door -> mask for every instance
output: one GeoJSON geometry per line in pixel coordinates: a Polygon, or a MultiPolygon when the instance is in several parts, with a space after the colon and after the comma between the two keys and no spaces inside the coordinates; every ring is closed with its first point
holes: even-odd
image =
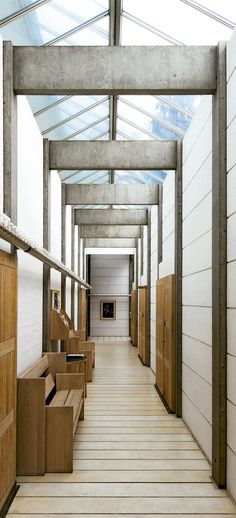
{"type": "Polygon", "coordinates": [[[79,324],[80,338],[82,341],[86,341],[87,337],[87,301],[86,290],[81,288],[80,287],[79,304],[79,324]]]}
{"type": "Polygon", "coordinates": [[[138,290],[138,343],[139,355],[141,359],[145,365],[149,365],[149,359],[148,336],[148,293],[147,286],[143,287],[139,287],[138,290]]]}
{"type": "Polygon", "coordinates": [[[133,346],[137,346],[137,292],[136,290],[132,290],[131,295],[131,341],[133,346]]]}
{"type": "Polygon", "coordinates": [[[157,281],[157,326],[156,361],[156,382],[158,388],[171,411],[175,411],[175,382],[176,366],[175,362],[176,354],[175,323],[175,275],[171,275],[157,281]]]}
{"type": "Polygon", "coordinates": [[[16,472],[16,343],[17,321],[17,258],[0,250],[0,510],[2,509],[9,495],[15,486],[16,472]]]}

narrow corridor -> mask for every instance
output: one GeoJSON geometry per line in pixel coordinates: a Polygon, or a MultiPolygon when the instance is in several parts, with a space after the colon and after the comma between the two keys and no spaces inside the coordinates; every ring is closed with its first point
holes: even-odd
{"type": "Polygon", "coordinates": [[[99,339],[97,344],[94,380],[88,387],[84,422],[79,423],[74,445],[74,472],[70,474],[47,474],[42,477],[23,477],[19,480],[20,488],[9,512],[11,518],[20,515],[28,518],[59,515],[67,517],[75,517],[100,518],[111,514],[115,518],[124,515],[128,517],[156,516],[172,518],[177,515],[204,517],[236,516],[236,508],[225,492],[217,489],[211,480],[210,466],[183,422],[167,413],[154,388],[154,377],[150,369],[142,366],[137,356],[137,351],[125,339],[112,341],[99,339]]]}

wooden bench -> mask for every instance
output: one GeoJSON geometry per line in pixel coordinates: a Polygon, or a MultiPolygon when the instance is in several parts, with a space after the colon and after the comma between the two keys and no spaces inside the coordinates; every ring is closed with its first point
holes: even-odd
{"type": "Polygon", "coordinates": [[[66,341],[66,352],[69,353],[75,354],[79,354],[81,353],[86,355],[88,359],[87,372],[87,381],[92,383],[93,371],[92,369],[95,367],[95,344],[94,342],[80,341],[78,337],[72,336],[67,340],[66,341]]]}
{"type": "Polygon", "coordinates": [[[73,472],[73,437],[79,419],[84,419],[84,374],[66,374],[66,353],[47,353],[17,380],[17,475],[42,475],[46,472],[73,472]]]}

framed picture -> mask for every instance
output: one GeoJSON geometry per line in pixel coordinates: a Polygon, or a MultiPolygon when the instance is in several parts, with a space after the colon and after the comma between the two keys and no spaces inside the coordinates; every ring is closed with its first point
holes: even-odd
{"type": "Polygon", "coordinates": [[[116,318],[116,302],[114,301],[101,301],[100,312],[100,319],[103,320],[115,320],[116,318]]]}
{"type": "Polygon", "coordinates": [[[59,309],[61,305],[60,300],[60,291],[58,290],[51,290],[51,309],[59,309]]]}

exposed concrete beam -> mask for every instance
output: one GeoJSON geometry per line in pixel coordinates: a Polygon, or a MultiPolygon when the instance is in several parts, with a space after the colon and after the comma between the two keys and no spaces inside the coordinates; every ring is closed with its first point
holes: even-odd
{"type": "Polygon", "coordinates": [[[69,95],[88,94],[92,95],[113,94],[213,94],[216,89],[216,46],[179,46],[173,47],[169,46],[91,47],[71,46],[37,47],[15,46],[14,51],[14,89],[16,94],[23,95],[69,95]]]}
{"type": "Polygon", "coordinates": [[[50,141],[50,169],[57,170],[104,170],[108,169],[125,170],[153,170],[157,169],[170,170],[176,168],[176,141],[95,141],[91,142],[81,141],[50,141]]]}
{"type": "Polygon", "coordinates": [[[85,248],[134,248],[135,246],[135,239],[125,238],[110,239],[98,238],[87,238],[89,239],[85,239],[85,248]]]}
{"type": "Polygon", "coordinates": [[[75,209],[75,224],[78,225],[130,225],[148,225],[148,217],[146,209],[84,209],[75,209]]]}
{"type": "Polygon", "coordinates": [[[67,184],[65,187],[65,201],[67,205],[153,205],[158,204],[158,185],[129,185],[131,186],[123,185],[83,185],[67,184]]]}
{"type": "Polygon", "coordinates": [[[139,226],[111,226],[106,225],[102,226],[95,226],[89,225],[81,227],[81,234],[83,238],[137,238],[141,237],[141,227],[139,226]]]}

